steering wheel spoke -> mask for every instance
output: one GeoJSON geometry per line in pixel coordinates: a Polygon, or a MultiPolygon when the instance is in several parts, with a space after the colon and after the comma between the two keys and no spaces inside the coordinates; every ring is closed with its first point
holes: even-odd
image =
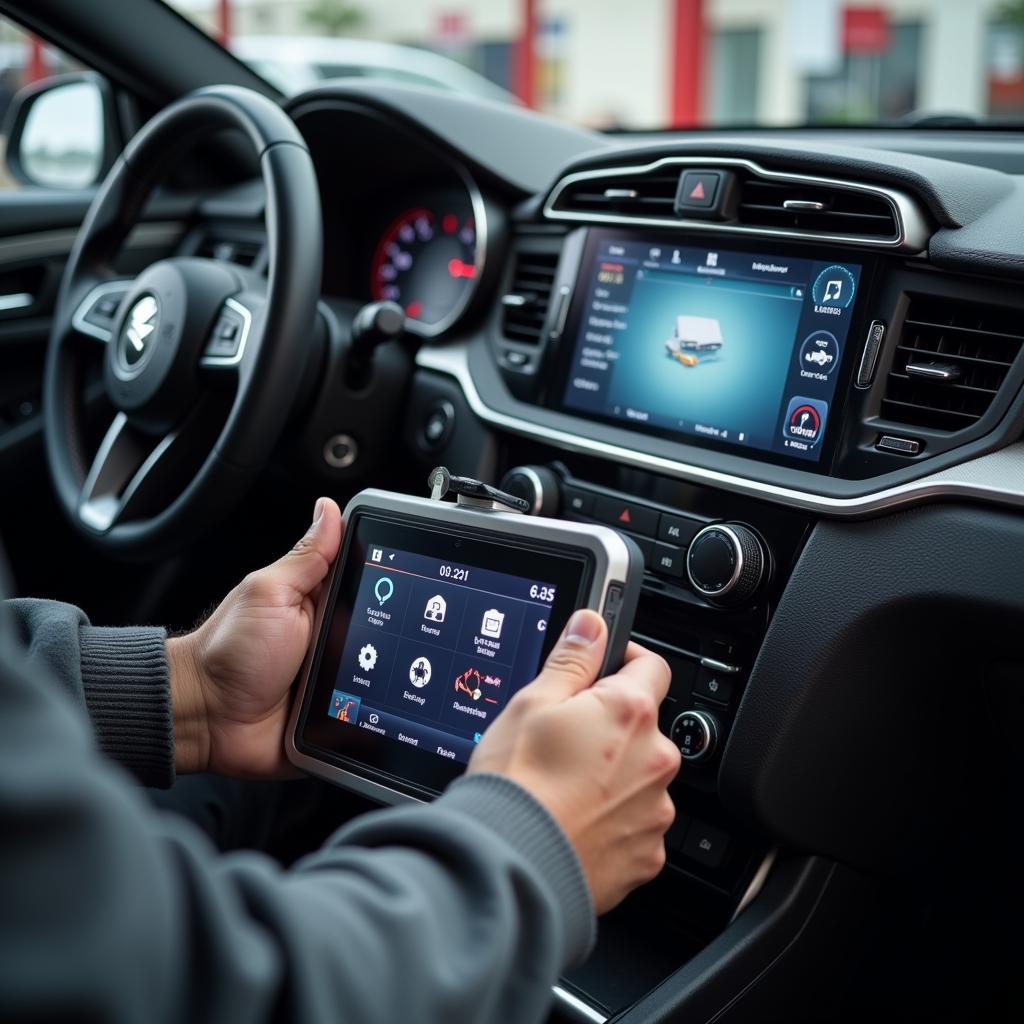
{"type": "Polygon", "coordinates": [[[72,316],[72,327],[80,334],[108,344],[113,336],[116,322],[124,299],[132,287],[132,280],[116,279],[97,284],[86,293],[77,306],[72,316]]]}
{"type": "Polygon", "coordinates": [[[94,533],[104,534],[120,523],[137,520],[152,514],[165,504],[167,489],[181,486],[197,449],[209,444],[216,435],[217,424],[223,420],[225,409],[222,401],[201,401],[188,417],[160,438],[137,429],[123,412],[117,412],[100,445],[82,487],[77,513],[82,524],[94,533]]]}

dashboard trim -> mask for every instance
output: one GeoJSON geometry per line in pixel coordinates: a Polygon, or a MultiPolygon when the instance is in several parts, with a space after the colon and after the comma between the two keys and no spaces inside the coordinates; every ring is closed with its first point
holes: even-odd
{"type": "Polygon", "coordinates": [[[473,380],[469,364],[469,342],[419,348],[416,359],[418,367],[447,375],[457,381],[473,413],[490,425],[564,449],[599,456],[694,483],[715,487],[834,518],[864,518],[927,501],[960,498],[1024,507],[1024,441],[912,481],[852,497],[836,497],[759,481],[631,449],[605,441],[577,436],[488,407],[473,380]]]}
{"type": "Polygon", "coordinates": [[[552,990],[553,994],[562,1011],[567,1016],[581,1024],[605,1024],[609,1020],[608,1016],[593,1007],[559,985],[553,985],[552,990]]]}
{"type": "Polygon", "coordinates": [[[769,170],[747,158],[701,156],[697,157],[664,157],[646,164],[603,168],[573,172],[559,179],[544,202],[543,214],[547,219],[590,224],[636,225],[698,231],[725,231],[736,234],[788,238],[829,243],[842,243],[914,252],[924,252],[931,234],[927,221],[913,198],[906,193],[886,186],[787,172],[769,170]],[[693,219],[632,216],[618,214],[556,210],[554,205],[567,187],[578,182],[634,174],[639,175],[652,173],[666,166],[695,166],[741,167],[763,178],[822,187],[830,187],[870,194],[887,201],[893,210],[899,233],[895,239],[880,239],[869,236],[820,233],[781,228],[760,227],[693,219]]]}

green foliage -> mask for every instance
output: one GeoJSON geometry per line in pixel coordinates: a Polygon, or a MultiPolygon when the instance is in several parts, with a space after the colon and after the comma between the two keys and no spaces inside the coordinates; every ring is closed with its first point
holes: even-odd
{"type": "Polygon", "coordinates": [[[323,34],[330,36],[340,36],[358,27],[363,22],[365,15],[361,8],[344,0],[315,0],[304,12],[305,20],[312,26],[321,30],[323,34]]]}
{"type": "Polygon", "coordinates": [[[995,20],[999,23],[1013,26],[1024,29],[1024,0],[1008,0],[996,11],[995,20]]]}

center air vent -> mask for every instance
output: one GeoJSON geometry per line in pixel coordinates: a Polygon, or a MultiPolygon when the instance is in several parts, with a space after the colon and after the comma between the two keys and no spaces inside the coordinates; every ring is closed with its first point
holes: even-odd
{"type": "Polygon", "coordinates": [[[806,239],[838,240],[918,251],[925,249],[930,232],[928,217],[915,199],[897,188],[761,167],[750,159],[731,157],[664,157],[646,165],[587,170],[569,174],[556,184],[543,209],[548,220],[659,226],[697,230],[724,230],[738,233],[784,235],[806,239]],[[676,196],[681,177],[690,169],[730,174],[733,185],[720,193],[726,197],[721,207],[713,210],[677,209],[676,196]]]}
{"type": "Polygon", "coordinates": [[[508,339],[536,346],[540,341],[546,318],[560,253],[561,239],[522,237],[514,251],[512,274],[508,291],[503,297],[502,333],[508,339]]]}
{"type": "Polygon", "coordinates": [[[945,431],[964,430],[978,421],[991,407],[1024,343],[1021,313],[1015,310],[921,295],[912,297],[887,382],[881,411],[884,418],[903,424],[945,431]]]}
{"type": "Polygon", "coordinates": [[[609,172],[607,176],[570,182],[557,196],[555,209],[594,213],[621,214],[638,217],[674,217],[674,204],[681,173],[679,168],[666,168],[661,171],[644,174],[625,173],[620,175],[609,172]]]}
{"type": "Polygon", "coordinates": [[[736,219],[739,224],[772,228],[787,228],[817,233],[870,238],[889,241],[899,239],[899,228],[893,204],[883,196],[851,189],[814,186],[749,177],[741,185],[741,196],[736,219]]]}

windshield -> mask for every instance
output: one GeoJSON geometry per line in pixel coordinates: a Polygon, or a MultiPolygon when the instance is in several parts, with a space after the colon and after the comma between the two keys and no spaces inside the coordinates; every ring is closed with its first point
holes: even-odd
{"type": "Polygon", "coordinates": [[[654,130],[690,127],[917,124],[941,127],[993,123],[1024,123],[1024,0],[889,0],[868,4],[821,0],[389,0],[170,0],[171,5],[219,40],[280,90],[290,94],[328,78],[350,77],[390,79],[526,105],[580,125],[606,130],[654,130]]]}

